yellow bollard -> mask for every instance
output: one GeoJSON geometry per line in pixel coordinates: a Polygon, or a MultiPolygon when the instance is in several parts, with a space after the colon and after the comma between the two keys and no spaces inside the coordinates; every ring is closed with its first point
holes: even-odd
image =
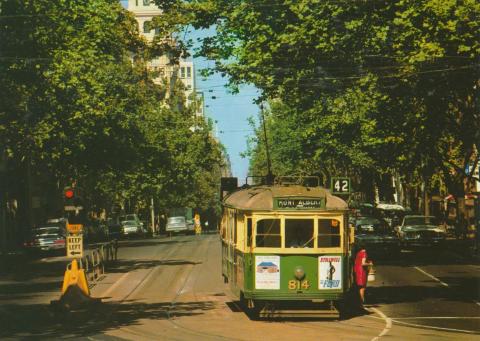
{"type": "Polygon", "coordinates": [[[79,269],[77,260],[75,258],[68,267],[67,265],[67,269],[65,272],[64,279],[62,287],[62,295],[65,293],[69,286],[73,285],[78,286],[85,295],[90,296],[90,293],[87,280],[85,273],[83,269],[79,269]]]}

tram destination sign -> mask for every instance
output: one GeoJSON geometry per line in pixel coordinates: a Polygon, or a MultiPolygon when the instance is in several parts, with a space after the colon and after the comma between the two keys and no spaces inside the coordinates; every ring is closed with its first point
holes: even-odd
{"type": "Polygon", "coordinates": [[[317,209],[321,209],[325,208],[325,198],[275,198],[274,203],[274,209],[300,210],[317,209]]]}

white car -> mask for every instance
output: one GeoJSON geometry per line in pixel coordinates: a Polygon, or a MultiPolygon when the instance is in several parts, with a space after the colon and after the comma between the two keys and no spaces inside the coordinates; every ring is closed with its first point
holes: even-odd
{"type": "Polygon", "coordinates": [[[128,220],[126,221],[121,221],[121,231],[124,236],[135,235],[139,236],[143,234],[143,229],[142,225],[138,222],[133,220],[128,220]]]}
{"type": "Polygon", "coordinates": [[[172,217],[167,218],[166,229],[167,234],[180,233],[184,233],[186,234],[195,232],[194,231],[194,227],[192,222],[185,220],[187,219],[183,216],[176,216],[172,217]]]}

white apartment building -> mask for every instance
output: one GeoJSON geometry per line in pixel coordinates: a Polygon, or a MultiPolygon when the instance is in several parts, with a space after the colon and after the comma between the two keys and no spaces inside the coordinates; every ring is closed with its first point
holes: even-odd
{"type": "MultiPolygon", "coordinates": [[[[170,83],[176,79],[180,79],[185,87],[185,94],[187,107],[195,103],[197,108],[196,113],[197,116],[204,116],[204,107],[203,96],[199,96],[196,91],[195,82],[195,69],[193,61],[181,60],[178,65],[170,65],[169,60],[167,56],[162,56],[149,62],[149,66],[152,71],[158,72],[159,76],[153,81],[160,83],[164,78],[170,83]]],[[[134,14],[139,26],[140,33],[151,43],[158,32],[149,26],[154,16],[162,15],[162,11],[150,0],[128,0],[128,4],[127,9],[134,14]]]]}

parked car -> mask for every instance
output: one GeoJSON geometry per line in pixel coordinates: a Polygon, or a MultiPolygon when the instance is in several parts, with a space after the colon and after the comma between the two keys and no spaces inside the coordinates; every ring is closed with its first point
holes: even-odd
{"type": "Polygon", "coordinates": [[[109,239],[118,239],[123,235],[122,230],[122,226],[119,221],[118,218],[109,218],[106,223],[108,231],[109,239]]]}
{"type": "Polygon", "coordinates": [[[122,221],[120,222],[121,226],[121,232],[123,236],[140,236],[144,234],[143,226],[140,222],[133,220],[125,220],[127,221],[122,221]]]}
{"type": "Polygon", "coordinates": [[[446,229],[439,224],[436,218],[432,216],[416,215],[406,215],[403,219],[401,225],[396,229],[402,246],[404,247],[425,246],[429,246],[442,245],[446,238],[446,229]]]}
{"type": "Polygon", "coordinates": [[[171,235],[175,233],[186,233],[184,234],[194,233],[194,226],[193,221],[185,220],[187,219],[183,216],[175,216],[167,218],[166,229],[167,234],[171,235]]]}
{"type": "Polygon", "coordinates": [[[24,246],[28,252],[41,252],[66,251],[66,230],[60,225],[50,224],[48,225],[39,227],[32,230],[30,237],[25,241],[24,246]]]}
{"type": "Polygon", "coordinates": [[[390,227],[386,221],[373,217],[358,217],[355,222],[355,242],[359,245],[365,246],[369,254],[380,256],[393,256],[400,253],[400,242],[398,237],[394,230],[390,227]]]}
{"type": "Polygon", "coordinates": [[[127,221],[134,221],[142,227],[142,231],[145,231],[145,226],[144,222],[141,221],[137,214],[125,214],[127,215],[123,215],[118,218],[120,222],[127,221]]]}
{"type": "Polygon", "coordinates": [[[375,208],[375,216],[384,220],[389,224],[389,226],[393,228],[399,225],[406,213],[406,211],[404,207],[398,204],[393,204],[379,203],[375,208]]]}

